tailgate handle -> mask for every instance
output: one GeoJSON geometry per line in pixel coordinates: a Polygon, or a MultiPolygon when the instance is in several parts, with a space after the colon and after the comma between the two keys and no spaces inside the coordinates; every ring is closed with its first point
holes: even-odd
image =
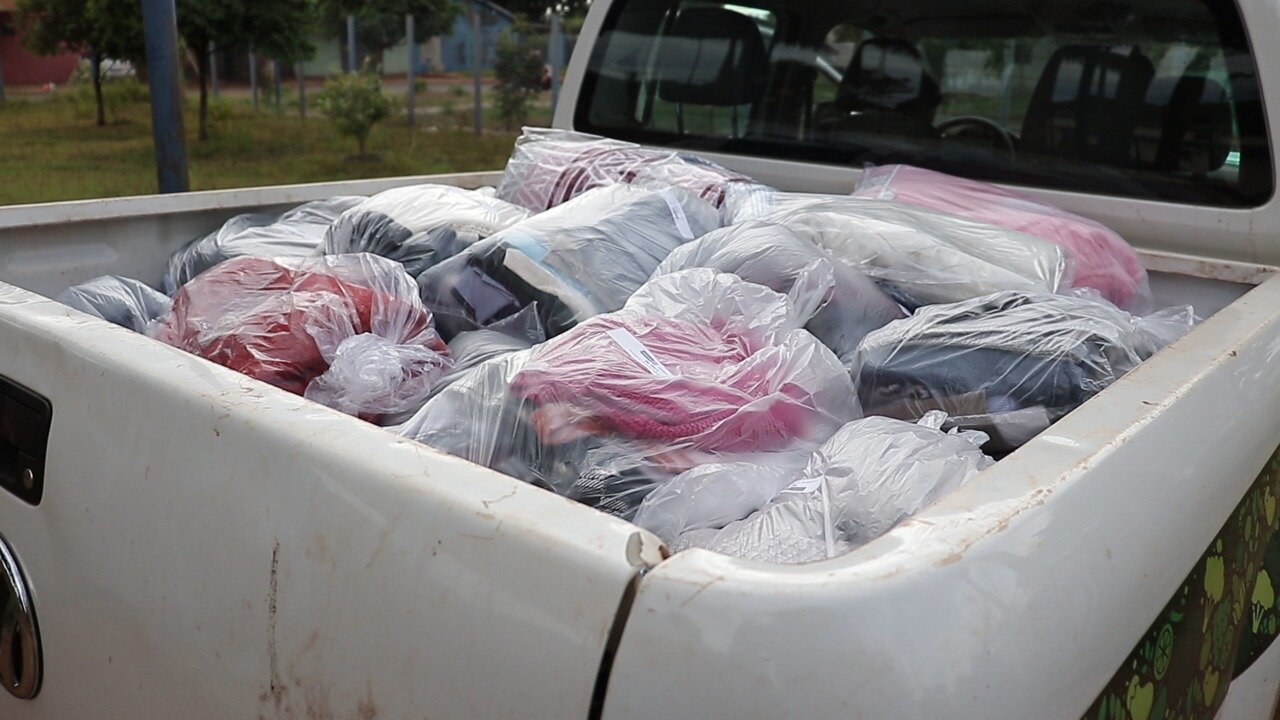
{"type": "Polygon", "coordinates": [[[0,375],[0,487],[32,505],[38,505],[43,497],[46,455],[52,417],[52,407],[47,399],[0,375]]]}
{"type": "Polygon", "coordinates": [[[42,650],[30,591],[16,557],[4,539],[0,536],[0,683],[8,693],[19,699],[31,699],[39,692],[42,674],[42,650]]]}

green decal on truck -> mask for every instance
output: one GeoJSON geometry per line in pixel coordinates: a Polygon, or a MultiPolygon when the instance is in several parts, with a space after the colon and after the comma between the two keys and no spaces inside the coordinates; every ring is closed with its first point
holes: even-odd
{"type": "Polygon", "coordinates": [[[1224,698],[1230,682],[1256,660],[1280,632],[1280,615],[1277,611],[1275,581],[1280,579],[1280,513],[1276,512],[1280,491],[1280,452],[1279,448],[1191,573],[1085,715],[1086,720],[1161,720],[1165,718],[1213,718],[1224,698]]]}

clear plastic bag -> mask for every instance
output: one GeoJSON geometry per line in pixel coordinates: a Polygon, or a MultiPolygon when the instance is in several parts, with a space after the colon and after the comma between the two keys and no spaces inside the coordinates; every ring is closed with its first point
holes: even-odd
{"type": "Polygon", "coordinates": [[[673,549],[700,547],[737,557],[772,563],[802,563],[837,557],[871,541],[959,487],[994,462],[979,450],[987,438],[980,432],[943,433],[940,429],[946,415],[934,412],[916,424],[882,417],[869,417],[846,424],[812,454],[804,470],[760,510],[721,529],[687,528],[675,538],[673,549]]]}
{"type": "Polygon", "coordinates": [[[324,238],[324,253],[329,255],[368,252],[400,262],[411,276],[416,278],[429,268],[483,239],[530,217],[530,211],[494,197],[492,192],[469,190],[451,186],[425,184],[392,189],[373,196],[345,212],[332,224],[324,238]]]}
{"type": "Polygon", "coordinates": [[[566,203],[498,233],[422,274],[418,279],[424,301],[435,314],[445,337],[492,324],[536,302],[549,337],[560,334],[587,318],[621,308],[634,291],[647,281],[659,264],[674,248],[719,226],[719,214],[708,204],[676,188],[656,192],[622,184],[592,190],[566,203]]]}
{"type": "Polygon", "coordinates": [[[1053,243],[1034,236],[927,209],[866,199],[780,192],[767,187],[746,185],[732,188],[725,214],[736,224],[757,218],[783,225],[870,276],[909,309],[931,304],[954,302],[1005,290],[1054,293],[1071,286],[1070,266],[1064,250],[1053,243]]]}
{"type": "Polygon", "coordinates": [[[685,533],[701,530],[718,530],[757,511],[793,482],[805,468],[812,453],[811,449],[800,449],[787,452],[757,454],[700,465],[682,473],[651,491],[640,505],[632,522],[652,532],[670,545],[675,545],[685,533]]]}
{"type": "Polygon", "coordinates": [[[846,264],[833,259],[826,251],[800,238],[785,226],[759,221],[753,221],[710,232],[697,240],[677,248],[657,269],[655,277],[691,267],[704,267],[735,275],[746,281],[766,286],[778,292],[789,294],[803,285],[796,282],[806,274],[822,266],[830,271],[832,283],[813,288],[822,294],[811,300],[793,299],[798,304],[818,307],[806,327],[844,362],[848,363],[863,337],[869,332],[905,315],[901,308],[862,273],[846,264]]]}
{"type": "Polygon", "coordinates": [[[532,350],[504,356],[473,369],[434,397],[400,432],[429,445],[625,516],[634,511],[647,491],[678,473],[722,456],[815,446],[859,412],[849,375],[835,356],[800,326],[805,322],[785,296],[735,277],[699,268],[657,277],[639,290],[622,311],[596,317],[532,350]]]}
{"type": "Polygon", "coordinates": [[[170,298],[138,280],[114,276],[103,276],[67,289],[56,297],[57,301],[78,310],[140,333],[144,333],[149,323],[167,313],[170,307],[170,298]]]}
{"type": "Polygon", "coordinates": [[[1152,298],[1147,273],[1136,253],[1118,234],[1101,224],[994,185],[906,165],[890,165],[866,169],[854,193],[855,197],[893,202],[946,212],[973,220],[1029,234],[1058,244],[1066,250],[1073,268],[1072,283],[1074,287],[1088,287],[1099,291],[1105,299],[1130,312],[1141,314],[1151,312],[1152,298]]]}
{"type": "Polygon", "coordinates": [[[990,452],[1014,449],[1098,393],[1194,325],[1195,317],[1190,307],[1168,309],[1147,318],[1135,317],[1098,298],[1006,292],[953,304],[928,307],[868,335],[859,349],[857,383],[860,400],[868,413],[913,420],[933,410],[946,411],[955,426],[980,430],[991,435],[990,452]]]}
{"type": "Polygon", "coordinates": [[[221,264],[195,278],[175,295],[171,311],[148,330],[152,337],[281,388],[374,422],[384,414],[404,413],[422,405],[435,381],[450,365],[447,348],[435,331],[430,313],[420,302],[413,282],[398,263],[373,255],[358,254],[304,259],[237,258],[221,264]]]}
{"type": "Polygon", "coordinates": [[[219,230],[193,242],[171,256],[164,282],[166,292],[171,295],[199,274],[225,261],[238,257],[272,258],[279,257],[309,257],[317,255],[327,229],[341,214],[366,199],[358,196],[340,196],[301,205],[282,214],[247,214],[234,217],[223,225],[219,230]]]}
{"type": "Polygon", "coordinates": [[[671,151],[654,150],[631,143],[571,131],[525,128],[523,135],[517,141],[497,193],[498,197],[538,212],[552,208],[594,188],[622,183],[655,189],[678,187],[718,207],[722,204],[726,185],[737,182],[749,182],[749,178],[697,157],[671,151]]]}

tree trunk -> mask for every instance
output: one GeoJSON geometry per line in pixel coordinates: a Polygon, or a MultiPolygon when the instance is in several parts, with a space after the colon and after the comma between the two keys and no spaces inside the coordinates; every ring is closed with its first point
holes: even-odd
{"type": "Polygon", "coordinates": [[[91,65],[90,71],[92,75],[92,81],[96,105],[97,116],[96,123],[98,127],[106,127],[105,104],[102,85],[101,70],[101,53],[95,49],[91,53],[90,61],[91,65]]]}
{"type": "Polygon", "coordinates": [[[200,142],[209,140],[208,125],[208,89],[210,70],[210,52],[209,43],[205,40],[196,50],[197,56],[196,60],[199,88],[199,127],[198,138],[200,142]]]}

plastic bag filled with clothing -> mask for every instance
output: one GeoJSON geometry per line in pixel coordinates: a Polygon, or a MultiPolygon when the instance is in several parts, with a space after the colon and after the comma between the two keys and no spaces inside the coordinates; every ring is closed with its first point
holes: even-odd
{"type": "Polygon", "coordinates": [[[91,315],[143,334],[149,323],[167,313],[170,307],[170,298],[138,280],[114,276],[102,276],[67,289],[57,296],[56,301],[91,315]]]}
{"type": "Polygon", "coordinates": [[[423,273],[418,279],[423,300],[434,313],[445,337],[492,324],[536,302],[548,336],[554,337],[593,315],[618,310],[675,248],[720,226],[716,209],[678,188],[655,191],[624,185],[614,185],[593,190],[496,234],[423,273]]]}
{"type": "Polygon", "coordinates": [[[483,239],[530,217],[528,210],[498,199],[491,190],[468,190],[452,186],[425,184],[392,189],[373,196],[345,212],[332,224],[324,238],[324,253],[329,255],[368,252],[400,262],[411,276],[416,278],[427,269],[483,239]]]}
{"type": "Polygon", "coordinates": [[[988,451],[997,452],[1015,449],[1188,331],[1196,321],[1191,306],[1171,308],[1146,317],[1132,316],[1095,295],[1073,296],[1004,292],[953,304],[928,307],[868,335],[860,347],[856,366],[858,394],[867,413],[913,420],[934,409],[947,412],[955,426],[980,430],[992,436],[988,451]]]}
{"type": "Polygon", "coordinates": [[[883,417],[868,417],[846,424],[810,456],[800,472],[790,471],[794,464],[744,470],[735,478],[719,468],[700,474],[695,470],[652,492],[637,516],[637,524],[653,529],[677,551],[697,546],[740,558],[775,563],[802,563],[834,558],[873,540],[951,492],[993,463],[980,449],[986,438],[981,432],[941,432],[945,414],[932,413],[917,424],[883,417]],[[735,492],[749,474],[758,478],[757,497],[777,488],[761,508],[743,518],[715,527],[726,518],[706,512],[721,497],[728,507],[741,502],[735,492]]]}
{"type": "Polygon", "coordinates": [[[800,238],[785,226],[759,221],[754,221],[713,231],[695,241],[677,248],[657,269],[655,276],[693,267],[704,267],[735,275],[746,281],[763,285],[783,294],[792,293],[798,279],[817,267],[830,267],[832,283],[818,300],[818,308],[806,327],[844,362],[849,364],[858,345],[867,333],[905,315],[901,307],[858,270],[832,258],[826,251],[800,238]]]}
{"type": "Polygon", "coordinates": [[[593,188],[622,183],[657,189],[677,186],[719,208],[723,201],[726,185],[738,182],[750,182],[749,178],[692,155],[646,148],[635,144],[571,131],[527,128],[517,142],[498,189],[498,197],[538,212],[555,207],[593,188]]]}
{"type": "MultiPolygon", "coordinates": [[[[451,363],[450,368],[436,380],[424,402],[461,380],[472,376],[472,371],[490,361],[527,350],[546,341],[545,333],[538,318],[536,305],[532,305],[512,316],[491,326],[458,334],[448,344],[451,363]]],[[[419,408],[415,406],[410,412],[384,416],[382,425],[398,425],[411,419],[419,408]]]]}
{"type": "Polygon", "coordinates": [[[870,276],[908,309],[934,304],[955,302],[1004,290],[1052,293],[1070,287],[1069,263],[1062,248],[1038,237],[927,209],[879,201],[766,191],[768,209],[762,219],[783,225],[870,276]]]}
{"type": "Polygon", "coordinates": [[[834,354],[801,327],[809,319],[786,296],[730,275],[699,268],[659,276],[641,288],[620,312],[598,316],[535,348],[485,363],[443,390],[399,430],[403,435],[625,517],[632,515],[647,491],[677,474],[715,459],[815,446],[859,412],[850,377],[834,354]]]}
{"type": "Polygon", "coordinates": [[[317,255],[328,228],[341,214],[366,199],[358,196],[341,196],[307,203],[280,214],[264,213],[245,214],[233,217],[218,230],[189,244],[171,256],[164,280],[164,290],[171,295],[193,278],[218,264],[237,257],[271,258],[280,257],[309,257],[317,255]]]}
{"type": "Polygon", "coordinates": [[[1106,299],[1127,311],[1140,314],[1152,311],[1152,297],[1147,273],[1135,251],[1124,239],[1104,225],[990,184],[906,165],[891,165],[866,169],[854,194],[856,197],[886,201],[936,210],[1039,237],[1064,247],[1072,266],[1072,286],[1096,289],[1106,299]]]}
{"type": "Polygon", "coordinates": [[[242,373],[339,410],[375,422],[383,416],[407,412],[421,406],[435,381],[451,366],[447,348],[436,333],[430,312],[421,304],[413,282],[398,263],[374,255],[356,254],[304,259],[239,258],[221,264],[188,283],[174,297],[171,311],[149,329],[152,337],[242,373]]]}

